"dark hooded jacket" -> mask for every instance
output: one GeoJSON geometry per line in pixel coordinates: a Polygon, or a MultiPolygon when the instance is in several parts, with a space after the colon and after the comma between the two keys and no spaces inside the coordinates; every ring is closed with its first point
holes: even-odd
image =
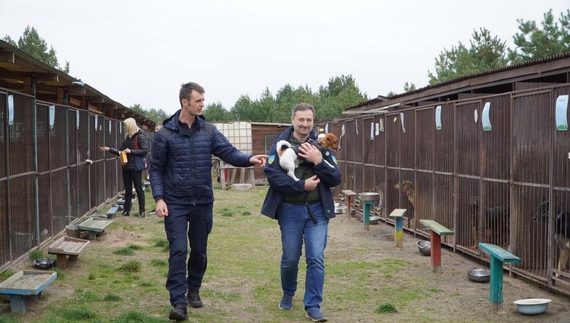
{"type": "Polygon", "coordinates": [[[163,122],[163,126],[154,136],[153,140],[150,167],[150,181],[154,200],[163,199],[167,204],[190,205],[208,204],[214,202],[214,197],[212,189],[212,154],[228,163],[237,167],[245,167],[254,166],[248,161],[252,156],[243,153],[233,146],[223,134],[210,123],[207,127],[213,127],[213,131],[207,131],[206,122],[204,116],[198,116],[190,129],[185,123],[179,122],[180,109],[178,112],[163,122]]]}
{"type": "Polygon", "coordinates": [[[127,155],[128,163],[122,166],[124,170],[129,171],[135,171],[135,156],[146,156],[148,152],[148,149],[146,137],[140,128],[134,135],[129,137],[124,140],[119,149],[114,148],[110,148],[109,152],[115,155],[119,156],[120,152],[128,148],[132,151],[127,155]]]}
{"type": "MultiPolygon", "coordinates": [[[[282,133],[279,137],[275,139],[269,153],[269,158],[264,168],[264,172],[270,185],[264,202],[262,206],[261,213],[271,218],[278,219],[278,208],[286,196],[297,196],[304,193],[305,180],[296,181],[288,175],[286,171],[279,166],[279,157],[276,151],[276,143],[280,140],[289,140],[294,128],[291,126],[282,133]]],[[[325,216],[329,219],[335,217],[335,208],[331,188],[338,186],[341,182],[341,174],[335,157],[330,149],[323,155],[323,161],[318,165],[314,166],[314,172],[320,180],[318,188],[325,216]]],[[[312,131],[310,135],[310,140],[316,140],[318,136],[312,131]]]]}

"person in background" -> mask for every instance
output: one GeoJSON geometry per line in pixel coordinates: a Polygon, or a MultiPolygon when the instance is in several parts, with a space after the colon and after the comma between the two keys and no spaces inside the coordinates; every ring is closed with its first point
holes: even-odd
{"type": "Polygon", "coordinates": [[[325,274],[324,252],[326,247],[329,220],[335,216],[334,203],[331,189],[341,183],[341,174],[332,150],[328,149],[324,154],[307,141],[317,139],[317,134],[312,131],[315,113],[314,107],[306,102],[295,106],[292,111],[292,126],[287,129],[275,140],[270,150],[268,162],[264,170],[270,186],[260,212],[273,219],[277,219],[281,232],[282,252],[280,268],[281,275],[282,297],[278,307],[283,310],[293,311],[293,298],[297,289],[297,280],[299,269],[299,263],[303,244],[305,245],[306,269],[305,291],[303,302],[307,317],[316,322],[325,322],[328,318],[321,312],[325,274]],[[279,165],[276,143],[281,140],[288,140],[293,146],[300,145],[298,156],[305,160],[295,170],[295,176],[301,180],[296,181],[291,177],[279,165]]]}
{"type": "Polygon", "coordinates": [[[157,122],[159,123],[156,123],[154,131],[157,132],[161,129],[159,128],[162,128],[162,122],[157,122]]]}
{"type": "Polygon", "coordinates": [[[264,166],[267,155],[250,156],[236,149],[214,125],[206,122],[202,114],[204,106],[204,88],[196,83],[191,82],[182,85],[179,94],[181,109],[163,122],[163,127],[153,136],[150,170],[150,179],[153,197],[156,203],[156,215],[160,218],[164,217],[166,235],[169,242],[169,267],[166,287],[169,292],[172,309],[168,318],[176,321],[187,320],[187,304],[194,308],[198,308],[204,306],[199,293],[207,266],[207,241],[213,225],[213,208],[214,196],[212,188],[212,155],[216,156],[228,163],[238,167],[264,166]],[[190,255],[188,260],[188,243],[190,247],[190,255]]]}
{"type": "Polygon", "coordinates": [[[122,166],[122,175],[125,192],[125,200],[124,209],[122,215],[129,216],[132,204],[132,190],[134,186],[138,199],[139,208],[138,217],[145,217],[145,199],[142,181],[142,171],[135,171],[135,156],[146,156],[148,151],[146,138],[143,132],[137,125],[136,120],[132,118],[128,118],[123,122],[126,133],[126,138],[121,145],[119,149],[107,147],[98,147],[102,151],[107,151],[115,155],[119,156],[121,151],[125,152],[127,156],[127,163],[122,166]]]}

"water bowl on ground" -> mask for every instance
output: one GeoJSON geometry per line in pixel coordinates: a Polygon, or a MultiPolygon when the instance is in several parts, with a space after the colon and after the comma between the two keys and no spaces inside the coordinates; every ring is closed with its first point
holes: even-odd
{"type": "Polygon", "coordinates": [[[41,258],[34,260],[34,267],[41,269],[49,269],[56,265],[56,261],[55,259],[47,258],[41,258]]]}
{"type": "Polygon", "coordinates": [[[518,311],[522,314],[529,315],[535,315],[544,313],[547,309],[548,305],[551,301],[550,299],[535,298],[531,299],[523,299],[515,301],[514,302],[517,306],[518,311]]]}
{"type": "Polygon", "coordinates": [[[380,219],[380,217],[378,216],[370,216],[369,220],[369,224],[378,224],[380,219]]]}
{"type": "Polygon", "coordinates": [[[431,254],[431,241],[419,240],[416,244],[421,254],[425,256],[430,256],[431,254]]]}
{"type": "Polygon", "coordinates": [[[470,281],[477,282],[489,282],[490,278],[490,272],[489,270],[477,268],[478,269],[473,269],[468,272],[468,278],[470,281]]]}

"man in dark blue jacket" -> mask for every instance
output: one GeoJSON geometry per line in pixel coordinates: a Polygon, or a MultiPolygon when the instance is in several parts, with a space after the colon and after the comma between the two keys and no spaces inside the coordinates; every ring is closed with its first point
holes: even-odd
{"type": "Polygon", "coordinates": [[[181,109],[163,122],[163,127],[154,134],[150,167],[150,179],[157,217],[165,219],[165,229],[170,248],[168,277],[166,287],[170,295],[170,302],[174,309],[170,312],[169,319],[179,321],[188,319],[186,304],[196,308],[204,306],[198,293],[207,267],[207,241],[213,225],[213,206],[214,198],[211,178],[212,154],[230,164],[239,167],[246,167],[265,164],[266,155],[253,156],[242,153],[231,144],[223,134],[216,129],[214,125],[207,123],[202,115],[204,104],[204,89],[198,84],[191,82],[182,85],[179,96],[181,109]],[[188,241],[190,245],[190,256],[187,264],[188,241]]]}
{"type": "Polygon", "coordinates": [[[280,269],[283,294],[279,305],[279,309],[291,311],[293,307],[293,297],[297,288],[298,265],[302,251],[302,245],[305,244],[305,254],[307,265],[304,300],[304,307],[309,318],[316,322],[324,322],[328,320],[322,313],[320,307],[323,297],[325,271],[324,256],[327,240],[329,218],[335,217],[333,196],[331,189],[341,183],[341,174],[333,153],[329,148],[324,154],[315,146],[309,143],[308,139],[317,140],[316,134],[312,131],[314,121],[315,109],[311,104],[301,103],[294,107],[292,113],[292,127],[288,128],[276,139],[269,153],[269,158],[264,170],[270,186],[262,207],[261,213],[278,221],[280,227],[282,244],[282,255],[280,269]],[[305,160],[294,170],[298,181],[289,176],[279,165],[279,155],[276,149],[276,143],[280,140],[287,140],[293,145],[301,144],[299,155],[305,160]]]}

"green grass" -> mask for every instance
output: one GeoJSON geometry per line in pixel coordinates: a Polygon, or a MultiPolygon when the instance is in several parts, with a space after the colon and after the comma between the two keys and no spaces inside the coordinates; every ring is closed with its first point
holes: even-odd
{"type": "Polygon", "coordinates": [[[375,311],[377,313],[396,313],[398,312],[395,306],[389,303],[383,303],[385,304],[381,304],[375,311]]]}

